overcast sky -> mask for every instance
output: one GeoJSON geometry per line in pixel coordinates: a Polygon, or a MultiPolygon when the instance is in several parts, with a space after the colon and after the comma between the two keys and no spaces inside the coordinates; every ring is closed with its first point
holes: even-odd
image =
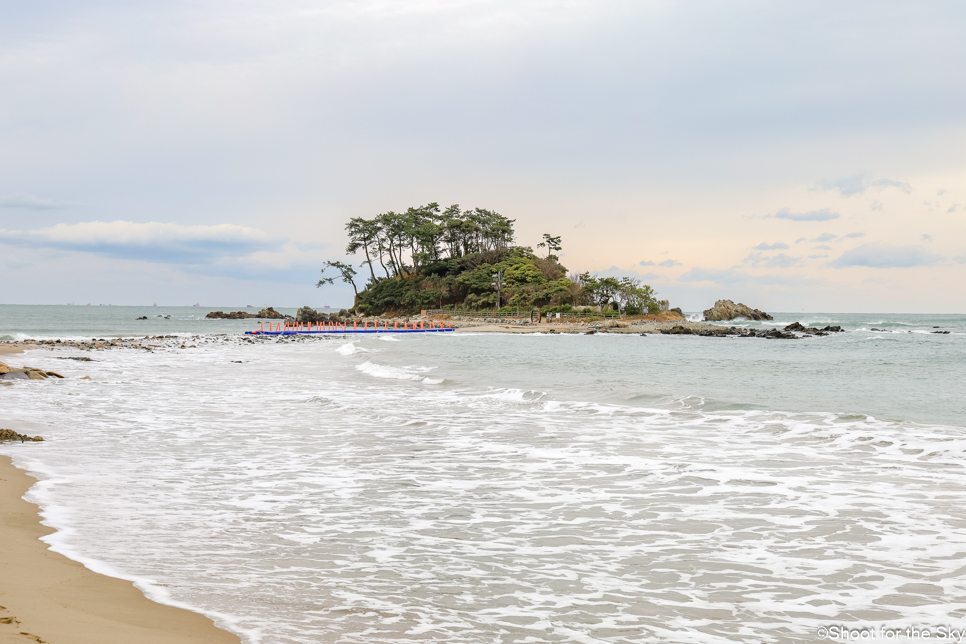
{"type": "Polygon", "coordinates": [[[966,5],[960,1],[653,2],[642,0],[376,0],[8,1],[0,4],[0,303],[349,305],[351,288],[314,288],[322,261],[344,259],[344,221],[431,202],[493,209],[517,222],[518,242],[535,246],[543,232],[563,236],[563,264],[574,270],[642,276],[675,305],[697,311],[724,297],[774,311],[966,312],[966,5]]]}

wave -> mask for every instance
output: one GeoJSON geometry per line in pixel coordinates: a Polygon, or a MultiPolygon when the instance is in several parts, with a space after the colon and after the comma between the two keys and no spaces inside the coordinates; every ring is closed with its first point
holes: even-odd
{"type": "Polygon", "coordinates": [[[421,374],[432,370],[435,367],[419,367],[417,366],[400,368],[376,363],[369,361],[356,366],[356,369],[367,375],[377,378],[415,381],[422,382],[426,384],[441,384],[445,380],[431,378],[421,374]]]}
{"type": "Polygon", "coordinates": [[[350,342],[340,346],[336,349],[336,353],[346,356],[362,353],[369,353],[370,350],[356,345],[355,342],[350,342]]]}

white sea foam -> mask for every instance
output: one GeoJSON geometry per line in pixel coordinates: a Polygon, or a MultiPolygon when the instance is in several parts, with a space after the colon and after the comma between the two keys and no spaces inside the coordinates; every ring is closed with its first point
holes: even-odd
{"type": "MultiPolygon", "coordinates": [[[[877,419],[871,416],[750,410],[701,411],[706,400],[679,392],[661,409],[606,403],[574,353],[590,338],[558,338],[559,345],[490,336],[454,343],[425,339],[382,348],[378,364],[342,347],[365,348],[371,337],[345,344],[267,342],[256,345],[222,344],[187,352],[99,351],[91,364],[56,360],[54,353],[32,351],[31,364],[64,372],[69,378],[3,388],[6,418],[50,426],[45,443],[1,447],[44,479],[31,493],[58,531],[46,538],[56,549],[108,573],[135,580],[154,599],[198,608],[252,642],[667,642],[808,642],[818,625],[832,622],[904,625],[942,622],[966,614],[966,582],[960,569],[966,538],[957,490],[966,486],[966,441],[961,428],[877,419]],[[489,386],[511,352],[535,346],[531,386],[489,386]],[[585,379],[582,400],[554,396],[552,386],[570,359],[585,379]],[[430,374],[452,378],[431,352],[456,351],[466,376],[459,384],[428,388],[430,374]],[[410,348],[427,342],[419,358],[410,348]]],[[[639,342],[614,337],[610,362],[634,345],[658,362],[661,337],[639,342]]],[[[815,352],[824,344],[759,342],[741,350],[815,352]]]]}
{"type": "Polygon", "coordinates": [[[339,346],[335,351],[341,355],[347,356],[360,353],[369,353],[371,350],[359,346],[354,342],[350,342],[339,346]]]}
{"type": "Polygon", "coordinates": [[[442,380],[429,378],[422,374],[433,369],[429,367],[412,366],[406,367],[395,367],[371,362],[371,361],[356,365],[356,369],[367,375],[377,378],[420,381],[429,384],[439,384],[443,382],[442,380]]]}

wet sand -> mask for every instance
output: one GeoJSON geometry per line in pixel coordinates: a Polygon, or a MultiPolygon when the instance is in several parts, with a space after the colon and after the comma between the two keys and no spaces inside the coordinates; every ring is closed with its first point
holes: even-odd
{"type": "Polygon", "coordinates": [[[216,627],[208,618],[192,612],[155,603],[149,600],[130,582],[93,573],[82,565],[48,549],[48,545],[38,539],[54,531],[41,524],[37,506],[21,498],[36,480],[13,466],[9,457],[0,455],[0,596],[0,644],[132,644],[239,644],[240,638],[216,627]]]}

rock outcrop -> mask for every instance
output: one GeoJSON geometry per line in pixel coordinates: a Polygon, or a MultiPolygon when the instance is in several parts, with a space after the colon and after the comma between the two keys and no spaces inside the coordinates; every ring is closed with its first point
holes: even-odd
{"type": "Polygon", "coordinates": [[[718,300],[712,308],[703,312],[705,320],[710,321],[723,321],[732,320],[738,318],[761,321],[774,319],[771,315],[756,309],[752,309],[744,304],[741,303],[737,304],[730,300],[718,300]]]}
{"type": "Polygon", "coordinates": [[[294,320],[299,323],[310,323],[325,321],[333,321],[344,322],[352,320],[352,316],[345,308],[336,313],[328,314],[317,311],[308,306],[305,306],[298,309],[294,320]]]}
{"type": "Polygon", "coordinates": [[[0,428],[0,441],[15,440],[19,440],[23,442],[29,441],[34,442],[41,442],[44,440],[41,436],[30,437],[26,435],[21,435],[13,430],[0,428]]]}
{"type": "Polygon", "coordinates": [[[299,307],[294,320],[298,323],[312,323],[320,321],[324,319],[328,319],[327,315],[320,313],[308,306],[299,307]]]}
{"type": "Polygon", "coordinates": [[[64,376],[54,372],[31,367],[13,368],[0,361],[0,381],[25,380],[44,380],[49,377],[64,378],[64,376]]]}
{"type": "Polygon", "coordinates": [[[839,325],[833,326],[828,325],[823,328],[809,327],[805,326],[798,322],[795,322],[786,326],[782,329],[787,332],[798,332],[810,335],[826,336],[832,333],[843,332],[844,330],[839,325]]]}
{"type": "Polygon", "coordinates": [[[291,319],[291,317],[278,312],[273,307],[269,307],[259,311],[258,313],[249,313],[242,311],[238,311],[227,313],[221,311],[209,312],[205,318],[216,319],[291,319]]]}

